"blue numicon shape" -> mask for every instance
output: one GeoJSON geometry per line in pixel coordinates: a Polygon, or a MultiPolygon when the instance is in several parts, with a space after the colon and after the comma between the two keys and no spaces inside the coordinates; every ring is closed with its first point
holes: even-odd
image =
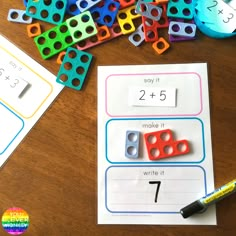
{"type": "Polygon", "coordinates": [[[92,60],[92,55],[86,52],[75,49],[76,48],[69,47],[67,50],[58,73],[56,80],[57,82],[66,86],[80,91],[83,85],[89,68],[92,60]]]}
{"type": "Polygon", "coordinates": [[[62,23],[63,22],[67,4],[67,0],[54,0],[46,1],[40,0],[42,1],[34,0],[28,0],[27,6],[26,9],[26,15],[36,19],[58,25],[62,23]]]}
{"type": "Polygon", "coordinates": [[[140,132],[138,131],[134,131],[129,130],[127,131],[126,132],[125,152],[125,156],[129,158],[138,158],[139,156],[139,148],[140,132]]]}

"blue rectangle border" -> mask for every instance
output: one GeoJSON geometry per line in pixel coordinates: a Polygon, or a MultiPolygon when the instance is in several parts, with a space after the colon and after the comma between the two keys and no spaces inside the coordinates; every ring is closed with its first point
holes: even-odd
{"type": "Polygon", "coordinates": [[[0,106],[1,105],[5,108],[11,113],[15,116],[22,122],[22,126],[12,139],[8,144],[3,150],[4,151],[0,152],[0,155],[4,154],[4,153],[16,138],[23,129],[24,127],[24,120],[15,113],[5,105],[4,104],[0,102],[0,106]]]}
{"type": "Polygon", "coordinates": [[[180,214],[180,212],[174,212],[176,211],[171,212],[159,211],[147,211],[149,212],[143,211],[112,211],[108,208],[107,201],[107,194],[108,196],[107,189],[107,173],[110,168],[118,168],[135,167],[159,167],[157,168],[164,167],[175,167],[179,168],[179,167],[183,168],[190,167],[194,167],[202,169],[204,176],[204,180],[205,196],[207,193],[206,174],[206,172],[204,168],[200,166],[196,165],[176,165],[178,166],[172,165],[147,165],[149,166],[143,165],[131,165],[123,166],[125,165],[120,166],[119,165],[115,166],[111,166],[106,169],[105,174],[105,206],[108,212],[109,211],[111,213],[124,213],[143,214],[180,214]]]}
{"type": "Polygon", "coordinates": [[[143,162],[113,162],[109,160],[107,152],[108,146],[108,141],[107,137],[108,127],[109,123],[113,121],[130,120],[196,120],[200,122],[202,130],[202,139],[203,155],[202,159],[200,161],[184,162],[177,161],[175,162],[166,162],[162,161],[158,163],[159,162],[155,162],[155,166],[157,164],[163,165],[161,164],[199,164],[204,161],[205,157],[206,157],[205,144],[204,125],[203,121],[201,119],[193,117],[183,117],[179,118],[125,118],[115,119],[111,119],[106,122],[105,129],[105,153],[106,159],[109,163],[114,164],[153,164],[154,162],[155,161],[143,162]]]}

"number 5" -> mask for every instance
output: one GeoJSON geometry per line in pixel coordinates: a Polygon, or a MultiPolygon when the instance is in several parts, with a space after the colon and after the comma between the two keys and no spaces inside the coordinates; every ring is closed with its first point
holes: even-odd
{"type": "Polygon", "coordinates": [[[167,90],[161,90],[160,93],[160,100],[163,101],[166,99],[166,93],[165,95],[166,91],[167,90]],[[162,97],[162,98],[161,99],[161,97],[162,97]]]}

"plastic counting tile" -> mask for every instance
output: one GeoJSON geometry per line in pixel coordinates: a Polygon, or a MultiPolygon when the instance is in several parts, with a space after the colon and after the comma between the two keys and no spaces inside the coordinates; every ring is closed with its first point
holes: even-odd
{"type": "Polygon", "coordinates": [[[34,38],[34,40],[36,44],[43,59],[45,59],[49,58],[58,53],[64,50],[70,46],[74,44],[73,40],[70,33],[67,25],[65,21],[64,23],[53,28],[34,38]]]}
{"type": "Polygon", "coordinates": [[[101,25],[103,26],[97,27],[98,32],[97,35],[99,41],[102,41],[107,39],[110,38],[111,35],[109,29],[106,25],[101,25]]]}
{"type": "Polygon", "coordinates": [[[128,7],[135,4],[136,2],[136,0],[119,0],[120,4],[120,8],[119,9],[127,8],[128,7]]]}
{"type": "Polygon", "coordinates": [[[144,33],[145,41],[148,42],[153,42],[158,40],[158,27],[157,22],[151,19],[149,19],[144,16],[142,16],[142,18],[144,33]]]}
{"type": "Polygon", "coordinates": [[[180,18],[187,19],[191,19],[193,18],[193,14],[194,10],[193,1],[191,0],[169,0],[168,5],[167,12],[167,16],[169,17],[180,18]]]}
{"type": "Polygon", "coordinates": [[[14,9],[10,9],[8,13],[8,18],[7,16],[8,21],[20,23],[28,24],[32,23],[32,18],[26,15],[26,12],[23,10],[14,9]]]}
{"type": "Polygon", "coordinates": [[[67,0],[28,0],[28,2],[26,10],[26,14],[36,19],[37,19],[57,25],[63,22],[64,18],[64,15],[66,10],[67,0]]]}
{"type": "Polygon", "coordinates": [[[170,45],[164,38],[160,37],[158,41],[154,42],[152,45],[153,49],[159,54],[161,54],[165,51],[170,47],[170,45]]]}
{"type": "Polygon", "coordinates": [[[86,11],[76,16],[69,18],[66,22],[67,25],[72,38],[74,42],[75,43],[76,43],[82,40],[97,34],[97,31],[96,26],[89,11],[86,11]]]}
{"type": "Polygon", "coordinates": [[[159,5],[160,8],[162,8],[162,13],[161,17],[159,21],[157,21],[150,19],[145,16],[142,16],[142,20],[144,28],[144,33],[146,43],[147,42],[153,42],[158,40],[158,29],[161,28],[166,28],[169,26],[169,22],[167,17],[166,14],[166,5],[159,5]]]}
{"type": "Polygon", "coordinates": [[[31,24],[27,26],[27,32],[28,36],[32,38],[37,36],[41,34],[41,30],[40,25],[39,23],[33,23],[35,24],[31,24]]]}
{"type": "Polygon", "coordinates": [[[184,36],[170,35],[169,33],[169,41],[172,42],[176,42],[185,41],[194,40],[197,38],[195,37],[188,37],[184,36]]]}
{"type": "Polygon", "coordinates": [[[110,39],[111,35],[109,28],[105,25],[101,25],[103,26],[96,26],[97,30],[97,34],[93,36],[79,42],[77,46],[77,47],[79,50],[83,50],[90,47],[94,46],[98,44],[100,44],[104,41],[106,41],[110,39]]]}
{"type": "MultiPolygon", "coordinates": [[[[193,40],[197,38],[195,36],[191,37],[187,36],[183,36],[173,35],[169,34],[169,41],[172,42],[177,42],[182,41],[193,40]]],[[[194,20],[190,20],[178,19],[173,19],[175,20],[170,19],[170,21],[184,22],[187,23],[186,21],[188,21],[188,23],[194,23],[194,20]]]]}
{"type": "Polygon", "coordinates": [[[138,1],[138,2],[136,6],[136,12],[142,15],[142,16],[146,16],[147,18],[152,19],[156,21],[159,21],[161,17],[162,13],[162,8],[158,7],[159,6],[153,5],[156,3],[146,3],[142,1],[138,1]]]}
{"type": "Polygon", "coordinates": [[[135,27],[133,21],[135,19],[140,17],[141,15],[135,12],[135,7],[134,5],[127,8],[120,10],[117,15],[117,19],[119,24],[121,28],[121,30],[123,34],[127,34],[131,33],[135,31],[135,27]]]}
{"type": "Polygon", "coordinates": [[[190,151],[189,145],[187,140],[183,140],[175,141],[173,137],[172,131],[170,129],[166,129],[166,130],[157,131],[155,132],[145,133],[144,136],[146,147],[148,152],[148,156],[150,160],[156,160],[175,156],[182,155],[189,153],[190,151]]]}
{"type": "Polygon", "coordinates": [[[143,25],[141,24],[136,30],[136,31],[131,34],[128,38],[131,43],[135,46],[137,46],[141,45],[141,44],[145,39],[143,29],[143,25]]]}
{"type": "Polygon", "coordinates": [[[196,26],[195,24],[180,22],[175,21],[171,21],[169,25],[169,28],[168,33],[171,35],[183,36],[188,37],[194,37],[196,33],[196,26]]]}
{"type": "Polygon", "coordinates": [[[93,6],[100,2],[102,0],[77,0],[76,3],[77,6],[81,13],[82,12],[83,12],[89,9],[93,6]]]}
{"type": "Polygon", "coordinates": [[[169,24],[168,18],[166,14],[167,9],[166,4],[163,4],[158,6],[162,9],[162,12],[161,17],[159,21],[155,22],[156,28],[168,28],[169,24]]]}
{"type": "Polygon", "coordinates": [[[66,13],[70,14],[71,15],[77,15],[81,13],[79,9],[78,8],[77,3],[76,5],[77,0],[67,0],[66,13]]]}
{"type": "Polygon", "coordinates": [[[103,1],[99,3],[95,6],[89,9],[93,17],[94,21],[100,24],[105,25],[109,27],[111,27],[114,23],[116,19],[117,14],[120,6],[120,3],[114,0],[103,0],[103,1]]]}
{"type": "MultiPolygon", "coordinates": [[[[103,36],[103,40],[99,40],[99,38],[98,34],[89,38],[86,39],[79,42],[76,47],[80,50],[84,50],[88,48],[90,48],[103,43],[104,42],[108,41],[114,38],[121,36],[122,34],[120,27],[116,22],[111,28],[107,28],[109,32],[110,36],[109,38],[105,35],[103,36]]],[[[107,31],[102,32],[100,30],[100,34],[105,34],[103,33],[107,31]]]]}
{"type": "Polygon", "coordinates": [[[66,53],[66,51],[63,51],[59,53],[57,57],[57,61],[56,59],[57,64],[60,64],[61,65],[63,60],[66,53]]]}
{"type": "Polygon", "coordinates": [[[139,144],[140,136],[140,132],[136,131],[126,131],[126,135],[125,152],[125,156],[129,158],[138,158],[139,156],[139,144]]]}
{"type": "Polygon", "coordinates": [[[77,90],[81,90],[89,68],[92,60],[92,55],[86,52],[75,49],[76,48],[69,47],[67,50],[59,70],[56,81],[66,86],[77,90]]]}

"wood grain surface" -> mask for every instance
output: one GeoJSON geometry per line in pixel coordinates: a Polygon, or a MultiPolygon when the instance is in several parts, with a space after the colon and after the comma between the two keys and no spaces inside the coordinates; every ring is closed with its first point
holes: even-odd
{"type": "MultiPolygon", "coordinates": [[[[95,56],[82,91],[76,91],[66,87],[12,154],[8,161],[0,170],[0,217],[6,209],[16,206],[23,208],[30,214],[30,226],[24,235],[43,236],[64,236],[111,235],[122,236],[126,235],[185,236],[191,235],[226,236],[236,235],[236,195],[231,196],[217,204],[217,226],[162,226],[154,225],[150,226],[140,225],[97,225],[97,65],[133,65],[179,63],[208,62],[212,139],[215,183],[216,187],[236,178],[236,124],[236,108],[235,104],[236,96],[236,37],[221,40],[209,38],[198,31],[196,40],[175,43],[171,43],[171,47],[164,55],[159,55],[154,52],[150,43],[145,43],[139,47],[134,47],[128,40],[128,36],[124,35],[88,50],[87,51],[95,56]]],[[[53,73],[57,74],[59,66],[56,62],[56,57],[46,60],[42,59],[32,39],[27,36],[26,25],[14,23],[7,21],[7,15],[10,8],[24,9],[23,1],[4,0],[0,2],[0,33],[53,73]]],[[[49,24],[41,23],[44,31],[53,26],[49,24]]],[[[161,31],[161,35],[167,37],[167,29],[161,31]]],[[[7,235],[0,225],[0,235],[7,235]]]]}

